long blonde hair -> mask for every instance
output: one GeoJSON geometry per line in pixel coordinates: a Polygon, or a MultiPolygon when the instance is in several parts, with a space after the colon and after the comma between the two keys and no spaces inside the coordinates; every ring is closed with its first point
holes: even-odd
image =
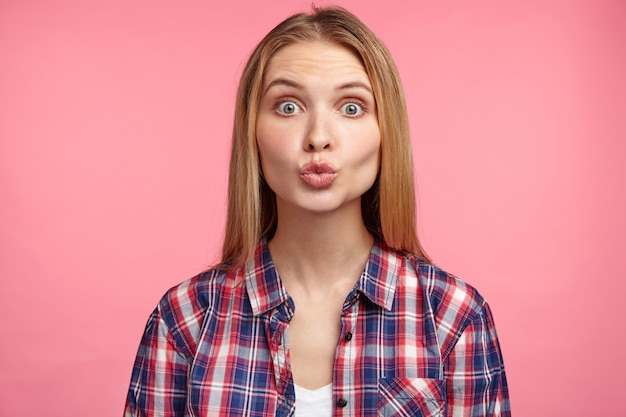
{"type": "Polygon", "coordinates": [[[339,7],[315,8],[310,14],[304,13],[293,15],[282,22],[267,34],[254,50],[243,71],[237,92],[229,175],[227,218],[221,267],[231,269],[242,265],[253,256],[255,248],[263,237],[269,239],[274,235],[277,222],[275,195],[261,177],[256,136],[256,117],[261,96],[264,73],[271,58],[280,49],[295,42],[308,41],[325,41],[335,43],[352,51],[360,58],[370,79],[378,109],[378,120],[381,137],[381,163],[379,175],[373,186],[362,197],[362,213],[366,228],[392,248],[414,254],[425,260],[429,260],[419,241],[416,230],[416,211],[413,172],[407,110],[398,72],[388,50],[373,32],[354,15],[339,7]]]}

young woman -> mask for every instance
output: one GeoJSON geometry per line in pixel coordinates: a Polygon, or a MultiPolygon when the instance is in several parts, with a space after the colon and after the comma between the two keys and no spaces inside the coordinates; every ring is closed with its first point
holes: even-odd
{"type": "Polygon", "coordinates": [[[238,92],[232,146],[227,224],[221,264],[171,289],[151,315],[136,359],[126,405],[127,416],[510,416],[508,393],[502,358],[490,310],[484,299],[471,287],[431,264],[416,236],[413,176],[406,107],[397,71],[388,52],[378,38],[354,16],[340,8],[326,8],[288,18],[269,33],[255,49],[244,70],[238,92]]]}

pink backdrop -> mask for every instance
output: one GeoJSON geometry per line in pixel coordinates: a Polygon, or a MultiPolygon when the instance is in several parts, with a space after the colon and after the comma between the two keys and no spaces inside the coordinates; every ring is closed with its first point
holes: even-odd
{"type": "MultiPolygon", "coordinates": [[[[290,13],[308,9],[309,0],[234,1],[41,1],[3,0],[0,4],[0,354],[0,416],[109,416],[121,413],[135,353],[146,318],[166,289],[209,266],[216,258],[222,233],[228,151],[235,87],[245,57],[264,33],[290,13]]],[[[625,266],[622,253],[626,245],[625,140],[626,8],[622,1],[385,1],[340,0],[378,33],[394,54],[402,75],[410,111],[419,188],[421,231],[426,247],[438,264],[477,286],[493,306],[508,372],[515,416],[567,416],[626,415],[622,384],[626,373],[625,266]]]]}

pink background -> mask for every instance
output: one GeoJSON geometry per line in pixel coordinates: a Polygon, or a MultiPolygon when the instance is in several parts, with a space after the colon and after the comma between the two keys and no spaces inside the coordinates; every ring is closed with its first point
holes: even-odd
{"type": "MultiPolygon", "coordinates": [[[[262,35],[290,13],[309,9],[310,0],[234,1],[0,1],[0,416],[108,416],[121,414],[134,356],[147,317],[166,289],[206,268],[216,259],[222,235],[228,153],[236,82],[245,58],[262,35]]],[[[626,212],[626,99],[626,8],[622,1],[380,1],[338,1],[358,15],[389,45],[401,72],[410,110],[420,207],[420,229],[426,247],[438,264],[477,286],[493,306],[507,368],[515,416],[626,416],[623,385],[626,368],[625,284],[626,212]]]]}

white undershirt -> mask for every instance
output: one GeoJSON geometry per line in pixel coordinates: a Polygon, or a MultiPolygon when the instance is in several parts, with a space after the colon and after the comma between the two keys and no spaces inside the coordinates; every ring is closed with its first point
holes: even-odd
{"type": "Polygon", "coordinates": [[[295,405],[295,417],[332,417],[332,384],[328,385],[315,390],[309,390],[295,385],[296,402],[295,405]]]}

